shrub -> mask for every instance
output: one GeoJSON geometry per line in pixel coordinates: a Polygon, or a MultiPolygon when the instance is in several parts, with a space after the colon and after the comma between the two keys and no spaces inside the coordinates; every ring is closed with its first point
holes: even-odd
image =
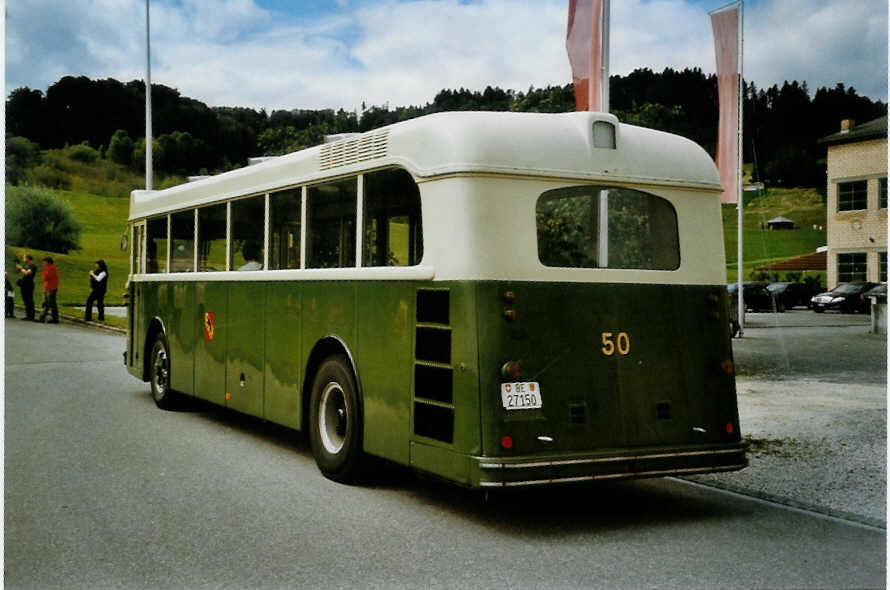
{"type": "Polygon", "coordinates": [[[66,155],[72,160],[87,163],[92,163],[97,161],[100,157],[100,152],[86,144],[81,144],[66,148],[66,155]]]}
{"type": "Polygon", "coordinates": [[[26,171],[24,176],[24,180],[27,184],[46,187],[66,190],[71,188],[71,182],[69,174],[59,168],[48,165],[42,164],[26,171]]]}
{"type": "Polygon", "coordinates": [[[67,253],[71,250],[79,249],[81,226],[73,217],[70,206],[56,197],[47,189],[36,187],[15,187],[7,186],[6,199],[6,229],[7,243],[14,245],[54,252],[67,253]]]}
{"type": "Polygon", "coordinates": [[[6,168],[7,182],[14,184],[18,184],[24,177],[26,170],[40,164],[40,146],[24,137],[13,136],[6,139],[6,168]]]}
{"type": "Polygon", "coordinates": [[[128,166],[133,162],[133,154],[135,146],[133,141],[125,130],[119,129],[115,131],[110,140],[107,155],[108,158],[117,163],[128,166]]]}

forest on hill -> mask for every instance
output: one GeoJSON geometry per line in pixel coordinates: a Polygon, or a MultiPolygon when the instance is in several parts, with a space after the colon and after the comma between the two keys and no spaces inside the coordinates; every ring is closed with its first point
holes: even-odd
{"type": "MultiPolygon", "coordinates": [[[[169,87],[152,84],[154,134],[153,155],[156,168],[160,173],[186,175],[220,172],[245,165],[248,157],[282,154],[321,143],[326,134],[366,131],[407,119],[440,111],[471,110],[541,112],[567,112],[575,110],[572,84],[523,91],[488,87],[481,91],[443,89],[425,106],[362,106],[361,112],[327,109],[259,110],[236,106],[212,108],[169,87]]],[[[22,168],[39,162],[39,151],[86,144],[107,158],[140,170],[144,160],[144,82],[65,76],[43,91],[22,86],[12,91],[6,101],[8,179],[15,183],[22,168]]],[[[842,118],[864,122],[887,114],[887,104],[863,96],[839,82],[834,88],[820,88],[811,95],[805,82],[787,82],[763,90],[746,81],[744,95],[745,161],[754,165],[754,177],[772,186],[824,188],[825,149],[816,140],[838,130],[842,118]]],[[[623,122],[680,134],[700,144],[713,155],[716,143],[718,110],[716,77],[695,69],[654,71],[640,68],[625,76],[611,75],[611,111],[623,122]]]]}

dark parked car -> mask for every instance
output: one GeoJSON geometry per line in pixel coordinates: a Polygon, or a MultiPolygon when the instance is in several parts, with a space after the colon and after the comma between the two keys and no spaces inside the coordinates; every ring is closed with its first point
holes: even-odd
{"type": "Polygon", "coordinates": [[[815,313],[821,313],[827,310],[838,310],[844,313],[853,313],[857,312],[870,313],[870,300],[862,295],[878,284],[870,282],[852,282],[839,285],[830,291],[816,295],[811,299],[815,313]]]}
{"type": "Polygon", "coordinates": [[[866,302],[868,305],[872,297],[876,299],[875,303],[880,303],[887,304],[887,284],[883,283],[876,286],[869,290],[864,292],[861,296],[866,302]]]}
{"type": "Polygon", "coordinates": [[[811,307],[811,299],[817,293],[804,283],[794,282],[775,282],[767,285],[766,287],[777,301],[777,310],[782,311],[800,306],[807,307],[811,307]]]}
{"type": "MultiPolygon", "coordinates": [[[[775,308],[774,299],[763,283],[750,281],[752,282],[744,282],[744,302],[746,310],[750,310],[755,312],[764,311],[773,311],[775,308]]],[[[730,296],[730,305],[737,307],[737,299],[738,283],[731,283],[726,286],[730,296]]],[[[784,309],[780,309],[777,311],[784,311],[784,309]]]]}

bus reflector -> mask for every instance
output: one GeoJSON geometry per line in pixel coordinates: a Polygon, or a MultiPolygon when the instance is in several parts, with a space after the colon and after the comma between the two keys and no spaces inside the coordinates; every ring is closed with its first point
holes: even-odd
{"type": "Polygon", "coordinates": [[[501,374],[503,378],[513,380],[517,380],[521,375],[521,368],[520,364],[516,361],[507,361],[501,368],[501,374]]]}
{"type": "Polygon", "coordinates": [[[724,373],[728,374],[732,374],[734,370],[733,362],[728,359],[724,359],[721,363],[721,368],[724,373]]]}
{"type": "Polygon", "coordinates": [[[515,320],[517,315],[515,310],[509,309],[505,309],[503,313],[503,317],[508,321],[512,321],[515,320]]]}
{"type": "Polygon", "coordinates": [[[501,440],[501,444],[502,448],[507,449],[511,449],[513,446],[513,440],[511,436],[509,435],[504,435],[501,440]]]}
{"type": "Polygon", "coordinates": [[[725,429],[727,434],[733,434],[734,430],[734,427],[732,422],[728,422],[730,423],[727,423],[725,429]]]}

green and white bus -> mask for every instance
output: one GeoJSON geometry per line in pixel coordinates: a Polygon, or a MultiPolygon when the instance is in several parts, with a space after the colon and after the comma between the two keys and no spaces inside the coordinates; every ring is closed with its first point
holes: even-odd
{"type": "Polygon", "coordinates": [[[356,481],[370,454],[474,489],[738,470],[748,464],[739,427],[726,291],[718,173],[705,151],[685,138],[623,124],[609,114],[585,112],[558,114],[459,112],[425,116],[165,190],[133,192],[130,206],[131,266],[126,364],[132,375],[149,382],[156,405],[167,409],[181,396],[193,396],[308,433],[313,453],[323,475],[340,482],[356,481]]]}

